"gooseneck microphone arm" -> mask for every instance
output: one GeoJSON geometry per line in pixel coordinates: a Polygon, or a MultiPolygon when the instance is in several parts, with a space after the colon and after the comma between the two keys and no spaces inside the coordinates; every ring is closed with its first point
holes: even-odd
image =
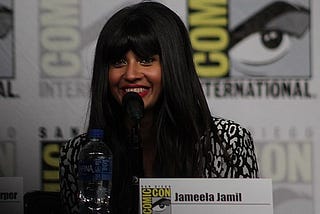
{"type": "Polygon", "coordinates": [[[129,166],[130,174],[130,180],[132,199],[131,197],[129,208],[131,213],[138,213],[139,203],[139,178],[144,177],[143,160],[143,153],[141,144],[140,123],[143,117],[144,105],[143,101],[139,94],[132,92],[128,92],[123,96],[122,104],[126,112],[132,121],[133,125],[130,131],[130,138],[128,144],[128,150],[129,160],[130,168],[129,166]]]}

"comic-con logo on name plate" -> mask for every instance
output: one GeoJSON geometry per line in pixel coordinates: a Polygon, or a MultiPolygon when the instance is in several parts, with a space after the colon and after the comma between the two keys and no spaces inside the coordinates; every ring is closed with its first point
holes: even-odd
{"type": "Polygon", "coordinates": [[[141,191],[142,195],[142,203],[141,207],[142,211],[142,214],[171,214],[171,188],[167,186],[162,186],[160,187],[142,187],[141,191]]]}

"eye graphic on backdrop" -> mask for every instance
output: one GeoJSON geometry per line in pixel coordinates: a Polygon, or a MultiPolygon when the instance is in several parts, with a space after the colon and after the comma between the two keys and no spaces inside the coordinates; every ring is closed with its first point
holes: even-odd
{"type": "Polygon", "coordinates": [[[268,66],[278,63],[279,64],[285,58],[290,58],[291,47],[295,45],[305,33],[309,26],[309,11],[305,8],[283,2],[274,2],[256,13],[234,29],[230,31],[230,38],[229,55],[232,62],[232,67],[238,71],[250,76],[264,76],[268,75],[268,66]]]}
{"type": "Polygon", "coordinates": [[[3,39],[12,29],[12,10],[0,4],[0,39],[3,39]]]}
{"type": "MultiPolygon", "coordinates": [[[[2,1],[4,0],[0,1],[0,60],[1,64],[0,69],[0,79],[3,78],[14,78],[14,66],[15,60],[14,62],[15,57],[14,52],[14,43],[15,43],[13,30],[13,9],[9,7],[14,5],[10,5],[10,1],[2,1]]],[[[5,94],[0,92],[1,95],[5,94]]],[[[15,97],[16,95],[12,96],[10,97],[15,97]]],[[[5,93],[8,94],[10,93],[5,93]]]]}
{"type": "Polygon", "coordinates": [[[236,60],[241,63],[244,64],[255,66],[271,64],[272,63],[279,60],[288,53],[290,46],[290,36],[287,34],[280,31],[270,30],[271,31],[266,31],[254,33],[244,39],[235,46],[229,51],[229,54],[232,59],[236,60]]]}

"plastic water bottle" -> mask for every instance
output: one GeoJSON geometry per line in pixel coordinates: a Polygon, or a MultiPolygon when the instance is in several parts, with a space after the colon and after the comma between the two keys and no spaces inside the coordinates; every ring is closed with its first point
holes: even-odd
{"type": "Polygon", "coordinates": [[[112,160],[113,156],[111,151],[103,139],[104,134],[103,130],[99,129],[91,129],[88,133],[88,139],[86,143],[80,152],[79,157],[78,169],[79,175],[79,189],[80,213],[111,213],[110,200],[111,191],[112,185],[112,160]]]}

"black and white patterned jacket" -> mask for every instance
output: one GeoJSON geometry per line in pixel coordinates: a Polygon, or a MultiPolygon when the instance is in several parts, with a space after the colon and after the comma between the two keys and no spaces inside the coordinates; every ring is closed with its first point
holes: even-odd
{"type": "MultiPolygon", "coordinates": [[[[213,118],[213,121],[218,131],[218,136],[220,137],[222,145],[214,142],[213,133],[210,133],[211,138],[211,148],[207,155],[206,160],[205,170],[203,173],[204,177],[213,178],[258,178],[258,165],[253,142],[251,135],[248,130],[242,127],[238,124],[232,121],[219,118],[213,118]],[[226,160],[222,147],[224,147],[224,151],[228,153],[229,161],[226,160]]],[[[77,186],[77,169],[78,155],[86,139],[86,135],[82,134],[72,139],[62,146],[60,152],[60,189],[64,210],[68,213],[78,213],[77,198],[78,187],[77,186]]]]}

